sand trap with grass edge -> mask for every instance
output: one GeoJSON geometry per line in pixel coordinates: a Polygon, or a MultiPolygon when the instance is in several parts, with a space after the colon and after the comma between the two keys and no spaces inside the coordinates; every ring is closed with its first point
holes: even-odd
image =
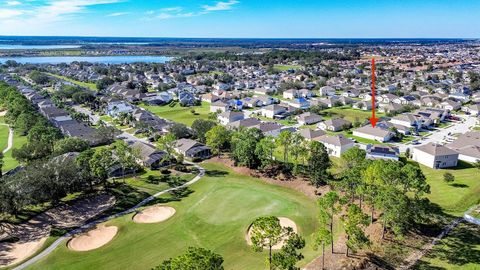
{"type": "MultiPolygon", "coordinates": [[[[292,228],[294,233],[297,233],[298,231],[296,223],[290,219],[285,217],[278,217],[280,224],[283,228],[287,228],[288,227],[292,228]]],[[[248,245],[252,245],[251,238],[251,230],[252,226],[249,226],[248,232],[247,232],[246,236],[246,240],[248,245]]],[[[271,247],[276,250],[283,248],[284,242],[288,239],[282,239],[279,243],[271,247]]]]}
{"type": "Polygon", "coordinates": [[[138,213],[133,217],[133,221],[136,223],[156,223],[164,221],[168,219],[174,215],[176,211],[175,208],[167,206],[166,206],[157,205],[146,208],[138,213]]]}
{"type": "Polygon", "coordinates": [[[75,251],[87,251],[99,248],[110,242],[114,238],[118,231],[118,227],[112,226],[99,225],[96,229],[91,230],[86,233],[72,238],[68,243],[68,249],[75,251]]]}

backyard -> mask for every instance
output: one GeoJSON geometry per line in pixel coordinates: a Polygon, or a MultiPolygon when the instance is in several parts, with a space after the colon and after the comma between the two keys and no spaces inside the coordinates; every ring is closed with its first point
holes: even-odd
{"type": "Polygon", "coordinates": [[[140,105],[144,108],[157,115],[157,116],[190,126],[197,119],[208,119],[210,114],[210,104],[206,102],[202,102],[200,106],[184,107],[180,106],[177,102],[172,108],[168,105],[160,106],[154,106],[140,105]]]}

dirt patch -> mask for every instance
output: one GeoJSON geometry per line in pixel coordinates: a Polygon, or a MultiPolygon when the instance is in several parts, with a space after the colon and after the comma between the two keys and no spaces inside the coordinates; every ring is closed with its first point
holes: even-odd
{"type": "Polygon", "coordinates": [[[175,208],[170,207],[166,206],[156,205],[147,208],[138,213],[133,217],[133,221],[136,223],[156,223],[164,221],[168,219],[174,215],[176,211],[175,208]]]}
{"type": "Polygon", "coordinates": [[[0,117],[2,117],[6,115],[7,111],[5,109],[4,111],[0,111],[0,117]]]}
{"type": "Polygon", "coordinates": [[[4,239],[13,236],[18,238],[18,241],[11,243],[6,242],[0,243],[0,267],[10,266],[22,262],[40,249],[49,235],[52,227],[63,228],[77,227],[82,225],[87,221],[108,209],[115,204],[115,198],[109,195],[103,194],[73,201],[73,202],[53,208],[43,213],[38,215],[27,222],[21,224],[5,226],[9,228],[0,234],[0,239],[4,239]]]}
{"type": "Polygon", "coordinates": [[[85,233],[78,236],[74,237],[70,240],[69,240],[67,245],[70,250],[77,251],[88,251],[96,249],[102,247],[108,243],[114,238],[118,231],[118,227],[112,226],[99,225],[98,227],[85,233]]]}
{"type": "Polygon", "coordinates": [[[317,188],[313,186],[305,179],[297,177],[293,178],[285,179],[276,179],[267,177],[260,172],[256,170],[250,169],[246,167],[242,167],[234,166],[234,163],[231,159],[222,157],[213,157],[210,161],[223,164],[231,169],[235,172],[239,174],[250,176],[261,180],[270,184],[286,187],[300,192],[311,198],[316,199],[320,194],[324,194],[330,191],[330,187],[324,186],[317,188]]]}
{"type": "MultiPolygon", "coordinates": [[[[284,217],[279,217],[280,225],[284,228],[288,228],[288,227],[292,228],[293,232],[296,233],[298,232],[297,226],[295,222],[288,218],[284,217]]],[[[277,244],[273,246],[272,245],[272,249],[277,250],[281,249],[283,247],[284,243],[287,239],[284,238],[277,244]]],[[[246,234],[246,240],[248,245],[252,245],[251,238],[251,226],[250,226],[248,231],[246,234]]]]}

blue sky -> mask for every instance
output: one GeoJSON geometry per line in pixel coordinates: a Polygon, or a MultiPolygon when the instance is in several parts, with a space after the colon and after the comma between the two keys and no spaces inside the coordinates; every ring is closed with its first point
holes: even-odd
{"type": "Polygon", "coordinates": [[[409,38],[457,37],[476,38],[480,37],[480,0],[294,0],[176,0],[32,0],[0,0],[0,35],[52,35],[174,37],[256,37],[273,38],[277,37],[310,38],[409,38]]]}

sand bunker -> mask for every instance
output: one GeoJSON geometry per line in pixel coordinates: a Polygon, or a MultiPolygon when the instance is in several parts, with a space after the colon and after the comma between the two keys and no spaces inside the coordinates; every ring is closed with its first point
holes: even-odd
{"type": "Polygon", "coordinates": [[[118,231],[118,228],[115,226],[111,226],[99,225],[96,229],[91,230],[86,233],[75,237],[71,239],[68,243],[68,248],[74,251],[87,251],[99,248],[111,241],[114,238],[118,231]]]}
{"type": "Polygon", "coordinates": [[[174,208],[166,206],[156,205],[147,208],[138,213],[133,217],[133,221],[136,223],[156,223],[164,221],[168,219],[174,215],[176,211],[174,208]]]}
{"type": "MultiPolygon", "coordinates": [[[[279,217],[280,224],[283,228],[287,228],[288,227],[292,228],[294,233],[297,233],[298,231],[297,226],[295,223],[295,222],[288,218],[283,217],[279,217]]],[[[282,248],[284,244],[284,242],[288,239],[282,239],[279,243],[273,246],[272,245],[272,249],[276,249],[277,250],[282,248]]],[[[251,225],[246,235],[247,244],[250,245],[252,245],[251,238],[251,225]]]]}
{"type": "Polygon", "coordinates": [[[0,243],[0,263],[0,267],[16,264],[33,255],[37,250],[41,248],[47,239],[47,236],[42,238],[38,239],[27,242],[20,241],[12,244],[8,243],[0,243]],[[8,250],[8,253],[1,251],[2,250],[8,250]]]}

